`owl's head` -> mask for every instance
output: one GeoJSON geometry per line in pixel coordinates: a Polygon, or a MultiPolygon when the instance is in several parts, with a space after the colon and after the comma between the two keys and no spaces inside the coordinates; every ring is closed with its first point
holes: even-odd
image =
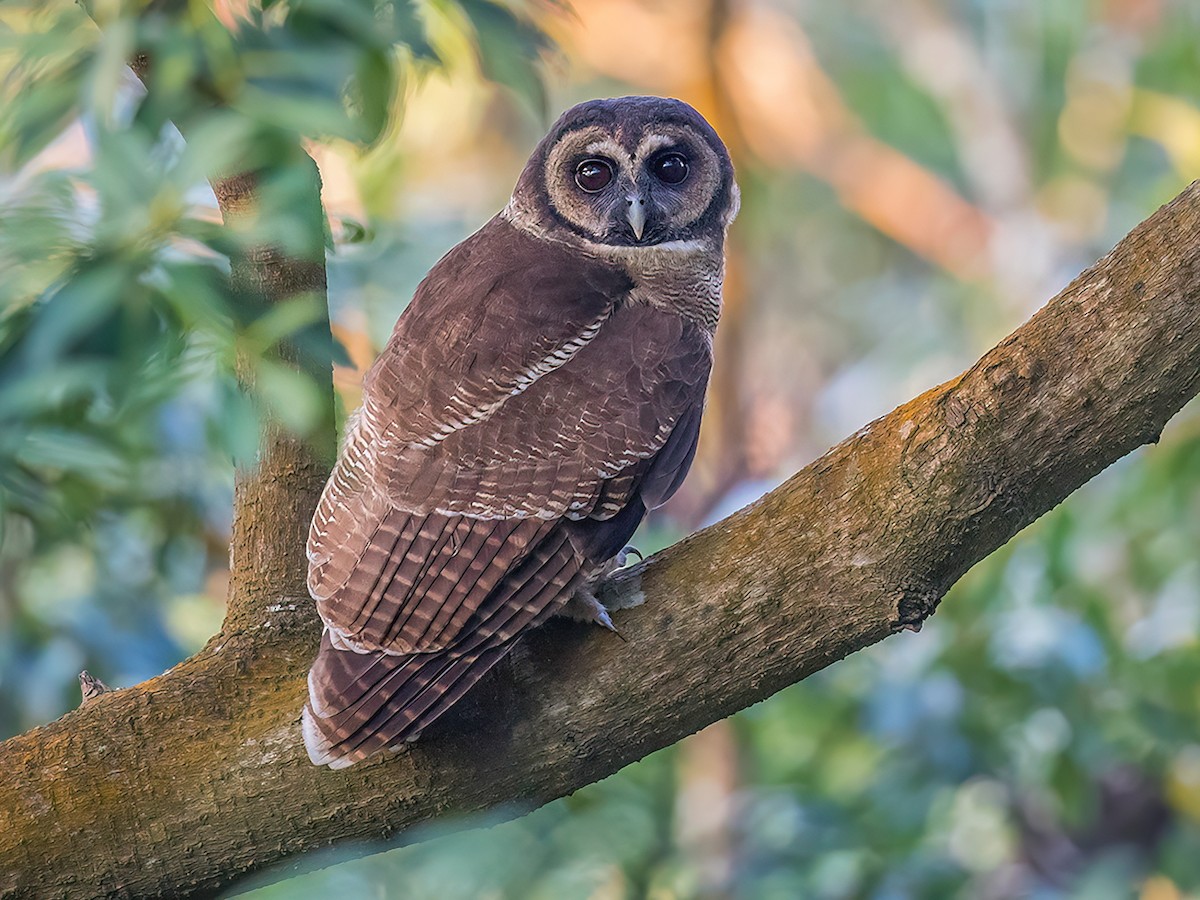
{"type": "Polygon", "coordinates": [[[635,248],[721,237],[738,210],[739,196],[728,151],[711,126],[696,110],[682,101],[656,97],[627,97],[587,101],[564,112],[535,150],[520,177],[506,215],[516,224],[552,237],[561,235],[561,228],[585,242],[608,247],[635,248]]]}

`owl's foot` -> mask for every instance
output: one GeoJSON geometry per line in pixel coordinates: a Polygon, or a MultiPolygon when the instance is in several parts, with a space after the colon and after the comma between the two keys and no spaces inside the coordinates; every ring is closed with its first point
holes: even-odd
{"type": "Polygon", "coordinates": [[[608,611],[593,592],[593,582],[579,587],[564,607],[560,614],[568,618],[586,623],[600,625],[615,634],[623,640],[625,639],[616,628],[612,621],[608,611]]]}
{"type": "Polygon", "coordinates": [[[614,610],[630,608],[644,602],[644,596],[640,590],[640,579],[635,577],[618,586],[611,581],[611,576],[626,565],[630,555],[636,555],[639,560],[644,559],[643,553],[631,546],[626,546],[597,570],[577,589],[560,614],[574,620],[602,626],[625,640],[612,622],[610,614],[614,610]]]}
{"type": "Polygon", "coordinates": [[[604,565],[604,566],[588,584],[596,600],[608,613],[641,605],[646,599],[640,588],[640,573],[616,574],[627,564],[629,555],[636,555],[641,562],[645,556],[634,546],[626,546],[604,565]]]}
{"type": "Polygon", "coordinates": [[[606,580],[618,570],[626,566],[631,555],[636,555],[639,561],[644,560],[644,555],[636,548],[632,546],[626,546],[601,566],[589,580],[589,584],[594,586],[606,580]]]}

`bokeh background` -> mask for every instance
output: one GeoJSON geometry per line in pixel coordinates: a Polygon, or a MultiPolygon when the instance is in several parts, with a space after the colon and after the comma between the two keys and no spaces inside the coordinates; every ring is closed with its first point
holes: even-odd
{"type": "MultiPolygon", "coordinates": [[[[223,618],[234,459],[252,456],[261,410],[273,410],[303,433],[320,415],[309,386],[264,356],[255,395],[240,392],[230,373],[232,358],[272,344],[315,318],[311,303],[251,317],[227,309],[219,284],[227,249],[204,172],[258,135],[245,121],[304,136],[322,171],[329,224],[330,301],[341,363],[334,374],[342,410],[355,406],[359,379],[429,265],[502,206],[529,150],[561,109],[590,97],[649,92],[685,98],[707,115],[732,149],[745,199],[729,245],[729,279],[711,398],[697,464],[681,492],[636,542],[650,551],[747,503],[869,420],[963,369],[1200,172],[1200,7],[1184,0],[863,0],[579,0],[571,7],[421,0],[395,7],[392,36],[351,19],[329,30],[338,3],[286,4],[216,4],[217,26],[237,33],[258,16],[276,27],[272,44],[246,49],[262,78],[240,95],[242,121],[204,120],[184,144],[122,65],[135,41],[130,9],[99,5],[103,33],[70,1],[0,5],[0,526],[0,739],[54,718],[77,704],[80,668],[120,687],[154,676],[202,646],[223,618]],[[346,73],[359,79],[349,119],[340,89],[346,73]]],[[[1189,406],[1155,445],[1126,458],[969,573],[919,634],[900,634],[602,782],[513,822],[458,832],[263,888],[250,897],[541,898],[1200,898],[1200,414],[1189,406]]],[[[290,188],[279,178],[275,225],[285,220],[290,188]]]]}

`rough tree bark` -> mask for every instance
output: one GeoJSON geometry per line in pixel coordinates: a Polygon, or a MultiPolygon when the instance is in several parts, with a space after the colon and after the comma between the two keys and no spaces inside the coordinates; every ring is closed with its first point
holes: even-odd
{"type": "Polygon", "coordinates": [[[439,816],[494,807],[532,807],[584,786],[931,614],[944,593],[966,570],[1116,459],[1157,437],[1167,420],[1200,389],[1200,182],[1156,213],[966,372],[871,423],[758,502],[625,573],[612,589],[619,594],[644,593],[648,603],[620,615],[627,644],[565,622],[545,627],[424,739],[401,753],[339,773],[309,765],[296,726],[319,625],[302,585],[299,539],[318,477],[308,464],[268,458],[259,490],[241,494],[235,566],[245,565],[225,627],[201,653],[148,683],[107,694],[51,724],[0,743],[0,896],[208,896],[245,875],[341,841],[396,842],[408,828],[439,816]]]}

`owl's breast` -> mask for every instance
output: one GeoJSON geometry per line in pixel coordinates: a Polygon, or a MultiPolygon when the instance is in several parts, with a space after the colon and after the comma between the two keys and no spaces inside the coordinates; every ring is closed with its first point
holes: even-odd
{"type": "Polygon", "coordinates": [[[647,305],[680,317],[701,327],[710,335],[715,331],[720,316],[724,268],[723,248],[720,244],[698,241],[678,241],[612,254],[628,275],[633,285],[628,294],[629,303],[647,305]]]}

